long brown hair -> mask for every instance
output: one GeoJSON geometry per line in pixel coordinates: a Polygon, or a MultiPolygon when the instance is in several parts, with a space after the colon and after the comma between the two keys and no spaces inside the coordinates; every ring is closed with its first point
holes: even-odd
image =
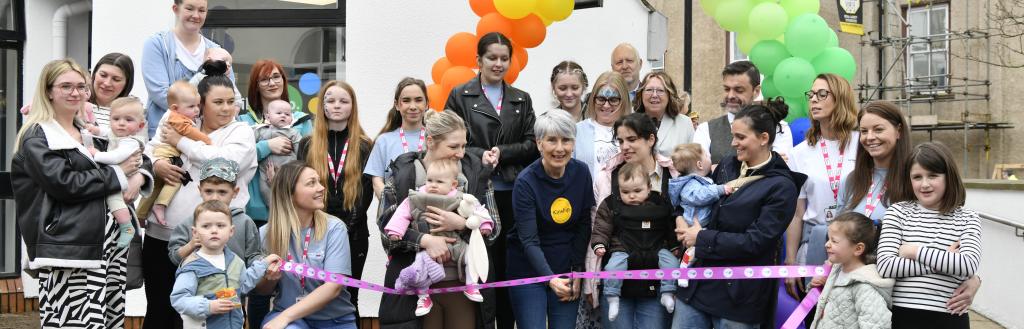
{"type": "MultiPolygon", "coordinates": [[[[302,161],[293,160],[280,167],[270,183],[271,191],[269,207],[268,229],[262,244],[265,251],[284,257],[289,254],[289,245],[292,238],[298,239],[303,229],[300,225],[297,212],[294,206],[293,195],[302,171],[310,167],[302,161]]],[[[317,241],[324,239],[327,229],[327,214],[320,210],[313,212],[312,224],[313,228],[312,240],[317,241]]]]}
{"type": "MultiPolygon", "coordinates": [[[[956,163],[949,148],[938,142],[926,142],[916,146],[901,170],[909,174],[911,167],[915,164],[930,172],[945,175],[945,189],[937,211],[943,214],[948,214],[965,204],[966,192],[956,163]]],[[[912,188],[903,194],[914,197],[908,200],[917,200],[912,188]]],[[[907,189],[912,185],[906,184],[907,189]]],[[[907,177],[908,183],[911,178],[907,177]]]]}
{"type": "MultiPolygon", "coordinates": [[[[363,164],[360,160],[364,151],[360,146],[365,142],[369,145],[370,141],[361,128],[359,121],[356,95],[353,89],[348,83],[337,80],[332,80],[323,85],[317,96],[322,101],[326,92],[329,88],[337,86],[348,92],[352,100],[352,106],[346,129],[349,133],[347,158],[355,161],[348,160],[344,162],[343,208],[348,209],[353,209],[361,191],[363,164]]],[[[325,112],[322,108],[317,110],[307,152],[306,159],[308,166],[316,170],[323,185],[328,186],[327,180],[329,175],[327,166],[323,156],[327,154],[328,138],[328,122],[325,112]]]]}
{"type": "Polygon", "coordinates": [[[255,113],[262,117],[264,110],[264,104],[262,104],[262,98],[260,94],[259,81],[265,78],[269,78],[275,68],[278,70],[282,78],[282,91],[279,99],[290,102],[288,91],[288,77],[282,65],[272,59],[260,59],[254,63],[250,72],[249,83],[247,93],[247,97],[250,109],[255,113]]]}
{"type": "MultiPolygon", "coordinates": [[[[817,76],[816,80],[825,80],[831,93],[834,98],[835,108],[832,112],[830,122],[833,132],[840,142],[840,149],[845,149],[850,142],[852,131],[856,130],[858,122],[857,111],[854,99],[854,93],[848,81],[844,78],[831,73],[824,73],[817,76]]],[[[811,118],[812,125],[806,132],[806,140],[809,146],[816,144],[821,136],[821,127],[818,121],[811,118]]]]}
{"type": "Polygon", "coordinates": [[[388,113],[385,125],[378,134],[378,136],[401,127],[403,118],[402,120],[401,114],[398,110],[396,104],[399,102],[401,93],[406,87],[414,85],[419,87],[423,93],[425,102],[429,104],[429,98],[425,84],[423,80],[410,77],[404,77],[397,85],[394,96],[394,102],[388,113]]]}
{"type": "MultiPolygon", "coordinates": [[[[913,193],[909,186],[908,172],[902,170],[911,150],[909,124],[895,104],[887,101],[874,101],[865,105],[858,114],[857,119],[859,123],[866,114],[873,114],[889,122],[899,134],[899,138],[893,147],[889,168],[884,181],[888,185],[887,192],[882,196],[881,203],[887,207],[893,203],[903,200],[909,200],[913,198],[913,193]],[[910,196],[906,195],[906,191],[910,191],[910,196]]],[[[871,186],[873,173],[876,168],[873,159],[866,149],[858,146],[855,169],[848,176],[846,181],[847,209],[852,210],[858,205],[859,201],[864,199],[871,186]]]]}

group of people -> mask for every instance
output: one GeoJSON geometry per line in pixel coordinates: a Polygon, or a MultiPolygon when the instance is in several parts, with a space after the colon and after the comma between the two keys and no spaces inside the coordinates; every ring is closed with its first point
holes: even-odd
{"type": "Polygon", "coordinates": [[[293,113],[286,91],[289,73],[273,59],[254,63],[245,95],[236,89],[230,54],[200,34],[207,10],[205,0],[175,0],[176,26],[146,40],[142,65],[148,97],[147,105],[130,96],[135,64],[117,52],[100,58],[90,75],[70,59],[54,60],[44,67],[17,139],[12,169],[19,225],[29,256],[27,269],[39,277],[42,327],[121,328],[124,320],[127,244],[143,225],[142,270],[147,300],[145,327],[276,328],[357,328],[358,289],[280,271],[285,261],[360,279],[368,256],[370,201],[380,200],[375,219],[388,258],[383,285],[403,289],[442,288],[583,271],[797,264],[832,265],[827,276],[778,280],[586,280],[557,277],[542,283],[441,294],[384,294],[378,314],[382,328],[755,328],[773,325],[780,284],[794,298],[802,298],[811,287],[823,287],[817,309],[808,316],[807,325],[816,328],[875,327],[967,328],[966,310],[980,286],[980,227],[977,214],[963,208],[965,191],[955,162],[942,144],[910,145],[908,123],[895,105],[880,100],[857,108],[849,82],[833,74],[821,74],[807,93],[812,127],[797,146],[784,120],[789,110],[781,99],[758,100],[761,74],[750,62],[732,62],[722,70],[724,115],[700,124],[685,92],[679,92],[667,73],[656,71],[639,77],[643,62],[634,47],[624,43],[612,50],[611,67],[591,84],[581,65],[567,60],[555,65],[549,82],[558,105],[537,115],[530,94],[503,81],[514,53],[511,41],[499,32],[480,36],[477,51],[478,76],[452,90],[443,109],[429,109],[425,82],[411,77],[399,81],[385,127],[373,139],[361,127],[355,89],[345,81],[327,81],[317,94],[321,108],[293,113]]]}

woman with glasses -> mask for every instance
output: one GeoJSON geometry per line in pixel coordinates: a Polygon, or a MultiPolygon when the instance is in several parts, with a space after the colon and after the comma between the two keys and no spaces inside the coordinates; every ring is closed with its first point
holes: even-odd
{"type": "Polygon", "coordinates": [[[642,81],[639,88],[641,95],[633,101],[636,112],[644,113],[654,120],[657,130],[658,143],[656,147],[658,153],[664,156],[670,156],[676,145],[692,142],[694,131],[692,121],[682,111],[682,103],[678,96],[677,90],[671,79],[666,73],[659,71],[647,73],[642,81]]]}
{"type": "Polygon", "coordinates": [[[573,61],[566,60],[561,62],[552,69],[551,82],[552,92],[558,105],[555,109],[560,109],[566,111],[571,114],[575,122],[579,122],[586,117],[585,108],[583,102],[583,92],[587,88],[588,82],[587,77],[579,64],[573,61]]]}
{"type": "MultiPolygon", "coordinates": [[[[809,177],[800,190],[795,213],[786,235],[786,265],[805,264],[816,265],[824,263],[827,258],[824,247],[827,231],[827,224],[841,212],[839,205],[843,179],[854,170],[858,146],[857,109],[852,88],[844,78],[834,74],[826,73],[817,76],[810,91],[805,93],[810,105],[809,115],[811,123],[804,140],[791,151],[788,163],[793,171],[805,174],[809,177]]],[[[786,279],[787,293],[798,299],[803,290],[802,279],[786,279]]]]}
{"type": "Polygon", "coordinates": [[[167,110],[167,91],[171,84],[179,80],[189,80],[200,68],[205,59],[206,48],[220,48],[221,46],[200,34],[208,12],[207,0],[175,0],[172,9],[175,15],[175,25],[171,30],[159,32],[146,40],[143,49],[142,72],[148,94],[146,121],[152,123],[147,127],[150,138],[154,135],[161,118],[167,110]]]}
{"type": "Polygon", "coordinates": [[[575,151],[572,157],[588,165],[592,176],[596,177],[603,167],[605,162],[620,151],[614,139],[613,125],[615,121],[631,112],[628,101],[629,93],[622,76],[613,71],[607,71],[599,76],[592,90],[586,108],[590,109],[586,119],[576,124],[577,133],[575,151]]]}

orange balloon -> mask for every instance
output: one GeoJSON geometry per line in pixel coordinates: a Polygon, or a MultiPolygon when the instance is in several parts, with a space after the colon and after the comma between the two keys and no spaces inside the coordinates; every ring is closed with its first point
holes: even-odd
{"type": "Polygon", "coordinates": [[[456,66],[451,68],[443,75],[442,82],[442,87],[447,90],[449,90],[474,78],[477,74],[471,69],[464,66],[456,66]]]}
{"type": "Polygon", "coordinates": [[[513,56],[511,60],[510,65],[505,75],[504,80],[506,83],[510,84],[514,83],[518,76],[523,66],[520,63],[517,58],[513,56]]]}
{"type": "Polygon", "coordinates": [[[440,83],[442,79],[443,75],[448,69],[452,67],[451,63],[446,57],[442,57],[437,60],[433,65],[431,71],[431,76],[434,83],[440,83]]]}
{"type": "Polygon", "coordinates": [[[520,70],[524,69],[528,62],[528,54],[525,48],[517,45],[513,43],[513,52],[512,59],[517,60],[520,64],[519,68],[520,70]]]}
{"type": "Polygon", "coordinates": [[[459,32],[449,38],[445,46],[445,53],[447,58],[453,66],[459,66],[472,67],[476,61],[475,49],[477,42],[477,36],[467,32],[459,32]]]}
{"type": "Polygon", "coordinates": [[[513,30],[510,38],[519,45],[526,48],[532,48],[541,44],[546,36],[546,27],[541,19],[535,15],[532,14],[521,19],[513,21],[513,30]]]}
{"type": "Polygon", "coordinates": [[[506,36],[511,35],[513,28],[512,21],[495,12],[483,16],[478,23],[476,29],[477,36],[482,36],[490,32],[498,32],[506,36]]]}
{"type": "Polygon", "coordinates": [[[432,110],[439,111],[443,111],[450,90],[445,90],[442,85],[438,84],[432,84],[427,87],[427,94],[430,106],[432,110]]]}
{"type": "Polygon", "coordinates": [[[470,7],[475,14],[480,17],[483,17],[488,14],[497,12],[494,5],[493,0],[469,0],[470,7]]]}

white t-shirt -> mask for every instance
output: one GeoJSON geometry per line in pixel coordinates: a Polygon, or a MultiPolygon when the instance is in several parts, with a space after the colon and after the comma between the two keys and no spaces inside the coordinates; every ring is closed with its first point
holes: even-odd
{"type": "Polygon", "coordinates": [[[195,73],[200,67],[204,61],[205,53],[207,47],[205,41],[201,40],[195,50],[190,52],[182,42],[175,36],[176,50],[176,57],[186,68],[195,73]]]}
{"type": "Polygon", "coordinates": [[[206,254],[201,248],[196,251],[197,255],[211,263],[213,266],[221,270],[226,270],[226,265],[225,256],[223,252],[216,254],[206,254]]]}
{"type": "MultiPolygon", "coordinates": [[[[807,180],[801,188],[799,198],[806,199],[807,206],[803,218],[805,222],[817,224],[826,224],[827,207],[836,206],[837,202],[829,182],[829,175],[826,169],[825,161],[820,146],[821,140],[810,146],[806,140],[793,148],[788,163],[791,170],[808,175],[807,180]]],[[[839,159],[842,158],[842,166],[839,178],[841,182],[855,167],[856,153],[858,148],[859,132],[852,132],[848,144],[840,157],[840,142],[836,140],[824,140],[833,170],[833,177],[838,169],[839,159]]],[[[845,187],[840,183],[838,187],[840,194],[845,187]]],[[[833,210],[833,219],[839,211],[833,210]]]]}
{"type": "Polygon", "coordinates": [[[594,168],[591,168],[593,176],[600,171],[607,162],[610,159],[619,152],[619,148],[615,144],[614,132],[611,126],[604,126],[596,123],[593,123],[594,131],[594,168]]]}

